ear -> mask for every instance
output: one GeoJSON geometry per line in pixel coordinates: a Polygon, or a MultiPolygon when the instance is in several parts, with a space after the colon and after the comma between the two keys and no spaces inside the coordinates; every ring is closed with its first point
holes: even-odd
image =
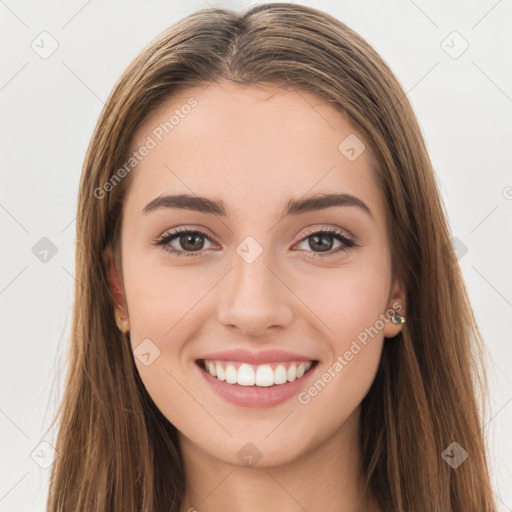
{"type": "Polygon", "coordinates": [[[391,338],[397,335],[403,329],[403,324],[396,324],[391,321],[391,318],[393,311],[406,318],[405,293],[405,289],[401,281],[397,279],[394,279],[385,315],[385,325],[383,330],[385,338],[391,338]]]}
{"type": "Polygon", "coordinates": [[[116,268],[114,255],[110,246],[105,249],[103,257],[110,289],[115,308],[116,322],[121,330],[125,331],[127,327],[126,323],[128,320],[128,311],[124,292],[124,288],[121,276],[119,276],[116,268]]]}

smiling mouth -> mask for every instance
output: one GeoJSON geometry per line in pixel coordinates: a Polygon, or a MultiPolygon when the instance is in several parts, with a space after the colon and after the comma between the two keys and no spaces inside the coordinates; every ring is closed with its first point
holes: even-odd
{"type": "Polygon", "coordinates": [[[202,370],[214,377],[218,380],[230,384],[242,386],[267,387],[282,385],[300,379],[313,368],[318,364],[318,360],[306,361],[296,361],[273,363],[269,363],[257,365],[250,364],[237,361],[220,361],[200,359],[197,363],[202,370]]]}

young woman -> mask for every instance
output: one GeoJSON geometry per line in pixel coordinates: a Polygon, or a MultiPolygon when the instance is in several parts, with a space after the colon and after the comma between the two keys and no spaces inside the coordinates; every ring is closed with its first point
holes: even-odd
{"type": "Polygon", "coordinates": [[[60,427],[48,501],[48,511],[259,511],[472,512],[495,511],[486,460],[479,407],[486,376],[481,365],[481,341],[453,248],[432,166],[412,108],[394,75],[369,44],[344,24],[321,11],[290,3],[257,5],[243,14],[215,8],[195,12],[169,29],[140,54],[116,84],[99,119],[83,167],[77,211],[76,284],[69,376],[59,414],[60,427]]]}

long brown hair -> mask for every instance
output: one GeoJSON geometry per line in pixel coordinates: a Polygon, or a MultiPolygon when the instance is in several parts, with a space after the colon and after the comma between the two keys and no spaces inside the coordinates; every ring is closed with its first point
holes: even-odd
{"type": "Polygon", "coordinates": [[[63,398],[54,420],[61,417],[48,499],[48,511],[105,511],[128,512],[179,511],[186,481],[176,429],[161,413],[148,394],[136,369],[128,337],[120,333],[115,322],[113,301],[103,255],[106,247],[112,248],[120,275],[119,238],[123,198],[134,174],[129,172],[106,192],[98,192],[127,161],[134,134],[148,114],[180,89],[225,78],[241,84],[265,82],[311,91],[340,109],[365,137],[374,173],[385,200],[394,275],[403,281],[406,291],[407,322],[398,337],[385,341],[381,362],[373,385],[362,403],[360,437],[367,491],[376,498],[383,511],[404,512],[495,511],[487,465],[481,415],[485,401],[486,383],[483,346],[452,245],[441,198],[422,134],[407,96],[387,64],[362,37],[334,17],[310,7],[287,3],[271,3],[255,6],[243,13],[217,8],[199,10],[183,19],[157,38],[135,59],[112,90],[95,129],[82,170],[77,209],[76,281],[68,375],[63,398]],[[446,462],[445,449],[453,457],[454,441],[468,453],[467,459],[456,468],[446,462]]]}

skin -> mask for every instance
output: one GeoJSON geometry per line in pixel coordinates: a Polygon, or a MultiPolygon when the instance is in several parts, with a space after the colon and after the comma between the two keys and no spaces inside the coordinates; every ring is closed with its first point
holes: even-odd
{"type": "MultiPolygon", "coordinates": [[[[365,140],[341,112],[312,93],[269,85],[242,86],[224,81],[183,90],[158,108],[137,130],[132,149],[140,148],[154,129],[193,96],[199,103],[137,166],[123,206],[122,246],[122,275],[116,275],[109,249],[104,258],[110,269],[112,289],[120,306],[115,317],[125,317],[133,349],[148,337],[161,353],[148,367],[135,357],[140,376],[157,407],[178,428],[186,467],[187,487],[182,512],[194,509],[201,511],[367,511],[380,510],[362,492],[358,438],[360,403],[371,386],[379,363],[385,337],[393,338],[402,328],[386,318],[383,327],[308,404],[300,404],[296,396],[270,408],[239,407],[224,400],[204,382],[194,361],[209,352],[233,348],[288,350],[320,361],[311,385],[348,349],[360,333],[396,303],[405,304],[402,285],[392,278],[385,206],[370,169],[368,149],[352,162],[337,147],[351,133],[365,140]],[[224,201],[231,214],[228,218],[180,209],[161,209],[141,214],[148,202],[165,193],[186,193],[224,201]],[[370,208],[373,218],[357,207],[337,207],[281,218],[288,198],[342,192],[358,197],[370,208]],[[202,256],[176,257],[151,242],[179,226],[204,231],[213,241],[202,238],[202,256]],[[358,243],[351,250],[335,252],[342,244],[332,237],[331,256],[312,257],[322,253],[306,231],[332,227],[344,231],[358,243]],[[260,256],[249,265],[235,249],[249,235],[264,249],[260,256]],[[250,441],[262,455],[254,467],[245,467],[236,454],[250,441]]],[[[173,248],[194,252],[176,237],[172,243],[173,248]]]]}

